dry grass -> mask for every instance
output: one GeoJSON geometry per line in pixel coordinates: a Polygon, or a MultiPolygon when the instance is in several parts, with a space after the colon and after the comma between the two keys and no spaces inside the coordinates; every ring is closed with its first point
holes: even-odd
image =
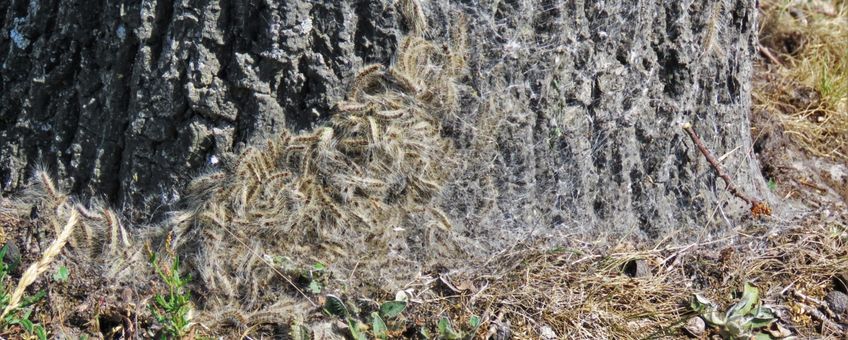
{"type": "Polygon", "coordinates": [[[755,282],[764,292],[764,302],[779,312],[781,325],[804,337],[848,335],[835,329],[833,325],[846,322],[846,316],[823,320],[815,318],[827,308],[810,301],[821,301],[825,294],[834,289],[834,280],[848,268],[848,214],[844,213],[824,218],[813,215],[801,217],[796,225],[775,231],[765,226],[753,227],[713,242],[670,247],[661,247],[633,250],[631,246],[604,247],[577,242],[544,250],[533,244],[510,249],[490,260],[489,265],[474,272],[456,275],[455,282],[472,281],[464,287],[476,287],[459,292],[462,297],[443,300],[429,297],[435,304],[426,307],[434,321],[439,314],[449,314],[459,321],[472,314],[483,315],[487,321],[479,335],[493,335],[506,324],[514,337],[520,339],[537,339],[543,336],[542,328],[553,330],[559,338],[577,338],[638,339],[664,337],[686,337],[681,328],[692,313],[687,307],[693,293],[700,293],[727,307],[746,281],[755,282]],[[651,267],[652,276],[632,278],[621,270],[627,262],[642,259],[651,267]]]}
{"type": "Polygon", "coordinates": [[[762,51],[770,65],[761,65],[760,76],[754,91],[757,108],[775,114],[784,125],[786,133],[790,134],[793,140],[815,155],[848,161],[848,1],[762,1],[763,15],[760,35],[762,51]]]}

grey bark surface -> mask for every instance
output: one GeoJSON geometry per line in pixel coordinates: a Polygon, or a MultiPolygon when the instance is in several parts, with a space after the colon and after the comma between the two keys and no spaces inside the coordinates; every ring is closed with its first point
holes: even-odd
{"type": "MultiPolygon", "coordinates": [[[[752,158],[749,125],[752,61],[756,39],[756,6],[753,0],[653,1],[421,1],[434,41],[446,41],[459,13],[468,18],[470,76],[462,81],[475,94],[464,97],[462,114],[442,122],[444,134],[451,139],[465,162],[445,190],[440,203],[461,232],[489,239],[494,246],[511,241],[511,230],[558,232],[612,231],[654,238],[678,227],[713,225],[744,216],[745,206],[728,195],[679,125],[690,120],[717,157],[732,151],[723,161],[741,189],[762,197],[765,188],[756,160],[752,158]]],[[[62,184],[85,196],[103,196],[116,205],[147,213],[175,204],[185,183],[208,167],[222,166],[232,153],[284,129],[307,129],[332,113],[331,106],[343,97],[358,68],[371,63],[390,63],[397,44],[410,25],[400,12],[403,1],[199,1],[42,1],[0,0],[0,80],[0,177],[4,191],[12,191],[26,183],[32,167],[43,164],[62,179],[62,184]]]]}

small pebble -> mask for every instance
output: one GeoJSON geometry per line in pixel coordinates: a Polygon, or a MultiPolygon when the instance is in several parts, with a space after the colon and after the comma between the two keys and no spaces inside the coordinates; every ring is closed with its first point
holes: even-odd
{"type": "Polygon", "coordinates": [[[635,259],[627,262],[624,266],[623,270],[625,274],[631,277],[638,278],[651,277],[652,275],[651,269],[647,261],[640,259],[635,259]]]}
{"type": "Polygon", "coordinates": [[[549,326],[546,325],[539,328],[539,334],[541,338],[541,339],[548,340],[552,340],[559,339],[559,338],[554,330],[549,326]]]}
{"type": "Polygon", "coordinates": [[[844,315],[848,310],[848,295],[839,291],[832,291],[825,296],[825,300],[829,308],[835,313],[840,315],[844,315]]]}
{"type": "Polygon", "coordinates": [[[20,250],[14,241],[10,240],[7,240],[4,245],[7,249],[6,253],[3,259],[3,262],[8,265],[10,270],[13,271],[17,268],[20,263],[21,259],[21,254],[20,250]]]}
{"type": "Polygon", "coordinates": [[[696,316],[689,319],[685,327],[684,328],[688,334],[694,337],[699,337],[704,334],[706,327],[704,320],[701,318],[696,316]]]}
{"type": "Polygon", "coordinates": [[[833,282],[834,288],[835,290],[843,293],[848,294],[848,273],[841,273],[843,274],[838,274],[833,277],[833,282]]]}

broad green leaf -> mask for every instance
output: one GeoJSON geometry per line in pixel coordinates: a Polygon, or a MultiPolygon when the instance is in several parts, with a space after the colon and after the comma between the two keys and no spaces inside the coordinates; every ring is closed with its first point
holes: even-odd
{"type": "Polygon", "coordinates": [[[380,307],[380,315],[386,318],[394,318],[398,316],[405,310],[407,303],[403,301],[389,301],[384,303],[380,307]]]}
{"type": "Polygon", "coordinates": [[[324,309],[331,314],[344,318],[348,316],[348,312],[346,307],[343,301],[338,297],[334,295],[330,295],[328,294],[324,305],[324,309]]]}
{"type": "Polygon", "coordinates": [[[352,318],[347,318],[348,325],[351,333],[352,338],[355,340],[368,340],[366,334],[361,331],[360,327],[360,323],[359,321],[352,318]]]}
{"type": "Polygon", "coordinates": [[[748,323],[750,324],[752,329],[757,329],[765,327],[767,327],[777,320],[770,318],[766,319],[752,318],[748,323]]]}
{"type": "Polygon", "coordinates": [[[767,307],[761,307],[756,309],[753,317],[750,321],[752,328],[756,329],[769,326],[776,321],[776,317],[774,313],[767,307]]]}
{"type": "Polygon", "coordinates": [[[743,294],[739,302],[728,310],[727,315],[726,313],[728,319],[741,317],[747,315],[759,302],[759,297],[760,293],[758,288],[747,281],[744,288],[743,294]]]}
{"type": "Polygon", "coordinates": [[[776,315],[775,314],[770,308],[766,307],[760,307],[755,314],[755,318],[762,319],[776,319],[776,315]]]}
{"type": "Polygon", "coordinates": [[[313,270],[318,271],[322,271],[326,269],[326,265],[320,262],[316,262],[312,267],[313,270]]]}
{"type": "Polygon", "coordinates": [[[770,340],[774,339],[768,334],[766,333],[758,333],[752,337],[753,339],[754,340],[770,340]]]}
{"type": "Polygon", "coordinates": [[[740,320],[735,320],[731,321],[729,319],[723,328],[724,332],[728,333],[726,338],[735,339],[742,338],[749,333],[750,329],[750,325],[748,325],[743,319],[741,323],[740,320]]]}
{"type": "Polygon", "coordinates": [[[711,310],[701,314],[702,318],[709,324],[715,326],[724,326],[727,322],[724,315],[716,310],[711,310]]]}
{"type": "Polygon", "coordinates": [[[708,299],[699,294],[694,294],[692,299],[690,302],[690,308],[697,313],[701,313],[708,309],[716,309],[715,304],[708,299]]]}
{"type": "Polygon", "coordinates": [[[445,317],[442,317],[439,321],[437,325],[438,331],[440,336],[445,336],[449,331],[453,331],[452,330],[449,320],[445,317]]]}
{"type": "Polygon", "coordinates": [[[726,323],[725,316],[717,311],[717,306],[711,301],[705,297],[699,294],[694,294],[692,299],[690,302],[690,308],[697,313],[709,324],[715,326],[721,326],[726,323]]]}
{"type": "Polygon", "coordinates": [[[382,319],[377,312],[372,312],[371,317],[372,315],[372,329],[374,336],[378,338],[383,340],[388,339],[388,329],[385,323],[382,319]]]}
{"type": "Polygon", "coordinates": [[[20,320],[14,317],[11,314],[6,316],[4,322],[8,325],[13,325],[20,324],[20,320]]]}

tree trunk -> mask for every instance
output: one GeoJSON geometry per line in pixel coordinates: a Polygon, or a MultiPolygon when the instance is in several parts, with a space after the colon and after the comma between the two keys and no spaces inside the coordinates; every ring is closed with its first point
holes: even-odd
{"type": "MultiPolygon", "coordinates": [[[[680,126],[689,121],[719,158],[742,190],[759,197],[765,194],[764,183],[752,151],[748,121],[757,9],[754,0],[632,1],[621,3],[604,1],[508,0],[470,1],[433,0],[420,2],[433,41],[448,41],[458,13],[467,16],[469,76],[461,81],[469,88],[460,113],[443,121],[443,134],[452,141],[464,164],[445,188],[440,202],[450,219],[467,233],[489,238],[495,247],[519,231],[628,233],[653,238],[677,228],[732,223],[745,215],[746,205],[729,195],[680,126]]],[[[3,190],[11,191],[25,184],[32,168],[41,164],[57,174],[65,186],[84,196],[104,196],[114,204],[147,214],[176,203],[185,184],[206,168],[220,166],[233,152],[283,130],[307,129],[327,118],[361,66],[373,63],[389,64],[400,38],[423,25],[405,14],[420,3],[413,0],[338,1],[252,0],[227,2],[195,0],[171,1],[3,0],[0,51],[2,78],[0,85],[0,162],[3,190]]]]}

